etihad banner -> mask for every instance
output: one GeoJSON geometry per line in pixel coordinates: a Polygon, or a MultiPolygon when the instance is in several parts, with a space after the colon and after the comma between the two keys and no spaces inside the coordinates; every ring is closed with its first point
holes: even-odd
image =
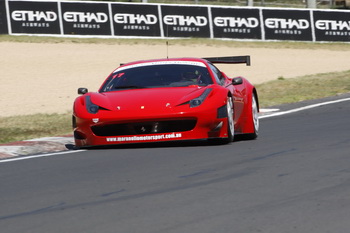
{"type": "Polygon", "coordinates": [[[183,6],[165,5],[161,5],[162,20],[162,24],[165,37],[201,37],[206,38],[210,37],[210,29],[209,24],[208,9],[207,7],[191,6],[183,6]]]}
{"type": "Polygon", "coordinates": [[[75,2],[62,2],[61,5],[63,32],[66,35],[106,35],[111,36],[111,31],[108,5],[103,3],[99,3],[83,4],[75,2]]]}
{"type": "Polygon", "coordinates": [[[263,9],[263,21],[265,36],[265,40],[283,40],[306,41],[312,41],[312,35],[311,18],[310,11],[306,10],[296,10],[276,9],[263,9]]]}
{"type": "Polygon", "coordinates": [[[316,39],[318,41],[339,41],[350,42],[350,11],[339,12],[329,11],[314,11],[314,24],[316,39]]]}
{"type": "Polygon", "coordinates": [[[262,38],[260,18],[260,9],[251,9],[234,8],[212,7],[211,10],[214,37],[217,38],[242,39],[254,39],[261,40],[262,38]]]}
{"type": "Polygon", "coordinates": [[[160,18],[158,9],[158,5],[126,4],[112,4],[112,14],[114,34],[116,36],[134,36],[157,37],[161,37],[160,22],[160,18]]]}
{"type": "Polygon", "coordinates": [[[58,4],[57,2],[29,1],[8,1],[8,13],[10,16],[10,33],[31,34],[61,34],[61,29],[59,21],[58,4]]]}
{"type": "Polygon", "coordinates": [[[11,0],[0,1],[0,34],[21,35],[43,35],[84,37],[143,38],[203,38],[245,40],[260,40],[264,41],[277,40],[281,41],[344,42],[350,42],[350,11],[340,10],[292,9],[285,8],[243,7],[192,5],[178,5],[162,4],[74,1],[43,1],[33,0],[29,1],[11,0]]]}

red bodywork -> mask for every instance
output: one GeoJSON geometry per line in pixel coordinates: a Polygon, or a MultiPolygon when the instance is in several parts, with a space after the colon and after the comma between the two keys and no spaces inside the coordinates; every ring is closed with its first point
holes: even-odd
{"type": "Polygon", "coordinates": [[[212,83],[206,86],[192,85],[177,87],[161,87],[138,89],[131,89],[103,92],[102,88],[109,80],[107,79],[98,92],[88,92],[76,98],[73,110],[73,127],[76,146],[81,147],[133,143],[157,142],[164,141],[208,139],[215,138],[224,139],[228,137],[228,119],[223,110],[226,106],[227,97],[232,97],[234,104],[234,134],[249,134],[254,133],[254,124],[252,118],[252,94],[257,95],[254,86],[241,76],[243,82],[238,85],[232,85],[232,80],[222,73],[223,80],[220,85],[216,79],[209,61],[197,58],[181,58],[179,59],[166,59],[142,61],[125,64],[115,70],[112,74],[119,69],[162,62],[194,62],[199,63],[208,70],[212,83]],[[201,104],[195,107],[190,107],[190,101],[202,95],[208,89],[208,94],[201,104]],[[87,109],[89,101],[100,108],[97,113],[90,113],[87,109]]]}

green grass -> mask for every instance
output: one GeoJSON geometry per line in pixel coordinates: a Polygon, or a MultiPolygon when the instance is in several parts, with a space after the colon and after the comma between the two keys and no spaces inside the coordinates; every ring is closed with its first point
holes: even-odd
{"type": "Polygon", "coordinates": [[[317,74],[287,79],[280,77],[276,80],[256,85],[258,92],[261,106],[265,107],[282,104],[298,102],[305,100],[316,99],[350,92],[350,69],[349,71],[317,74]]]}
{"type": "Polygon", "coordinates": [[[38,114],[22,116],[0,117],[0,143],[4,143],[29,139],[50,136],[55,136],[71,134],[71,114],[38,114]]]}
{"type": "MultiPolygon", "coordinates": [[[[276,80],[261,84],[256,85],[258,91],[261,107],[265,107],[311,99],[315,99],[350,92],[350,69],[349,71],[334,73],[318,74],[288,79],[280,77],[276,80]]],[[[0,143],[4,143],[28,139],[43,137],[64,135],[72,133],[71,124],[71,113],[65,114],[39,114],[23,116],[0,117],[0,143]]],[[[190,46],[194,44],[199,45],[222,46],[229,47],[234,50],[235,47],[258,48],[279,48],[302,49],[322,49],[343,51],[350,50],[350,43],[316,43],[294,42],[245,42],[218,40],[202,39],[180,39],[170,41],[170,45],[175,44],[179,45],[190,46]]],[[[164,44],[166,40],[158,39],[147,40],[137,39],[107,39],[87,38],[83,39],[77,38],[64,38],[48,37],[14,36],[0,35],[0,42],[35,43],[89,43],[120,44],[164,44]]]]}

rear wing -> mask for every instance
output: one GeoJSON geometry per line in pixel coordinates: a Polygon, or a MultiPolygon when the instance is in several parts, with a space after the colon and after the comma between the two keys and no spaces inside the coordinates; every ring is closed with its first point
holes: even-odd
{"type": "Polygon", "coordinates": [[[220,57],[202,58],[212,63],[216,63],[231,64],[237,64],[244,63],[248,66],[252,65],[251,64],[250,60],[250,56],[248,55],[246,56],[236,56],[224,57],[220,57]]]}

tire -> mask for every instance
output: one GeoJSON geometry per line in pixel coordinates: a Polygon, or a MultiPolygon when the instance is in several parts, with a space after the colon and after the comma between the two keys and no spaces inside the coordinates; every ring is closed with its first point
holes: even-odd
{"type": "Polygon", "coordinates": [[[226,107],[227,113],[227,134],[228,134],[227,138],[224,139],[224,143],[229,143],[233,141],[234,139],[234,111],[232,98],[228,96],[227,99],[226,107]]]}
{"type": "Polygon", "coordinates": [[[227,122],[228,122],[227,127],[227,137],[225,138],[216,138],[208,139],[209,142],[215,145],[218,145],[227,144],[233,141],[234,141],[234,114],[233,101],[231,97],[229,95],[227,98],[226,104],[227,122]]]}
{"type": "Polygon", "coordinates": [[[259,121],[258,108],[257,99],[255,94],[252,94],[252,104],[251,108],[252,114],[252,121],[254,128],[254,132],[249,134],[246,134],[242,135],[244,140],[253,140],[257,138],[258,137],[259,127],[259,121]]]}

